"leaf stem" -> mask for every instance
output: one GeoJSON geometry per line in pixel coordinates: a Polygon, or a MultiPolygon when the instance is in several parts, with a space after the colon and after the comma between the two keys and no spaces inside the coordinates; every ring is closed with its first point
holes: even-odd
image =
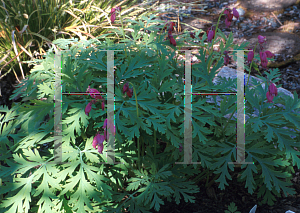
{"type": "MultiPolygon", "coordinates": [[[[138,148],[138,167],[140,171],[140,144],[139,137],[137,138],[138,148]]],[[[136,91],[134,86],[130,81],[129,84],[131,84],[133,87],[134,92],[135,96],[136,103],[137,117],[139,117],[138,109],[138,105],[136,91]]]]}
{"type": "MultiPolygon", "coordinates": [[[[250,63],[250,68],[249,68],[249,75],[248,75],[248,80],[247,80],[246,88],[248,86],[249,80],[250,79],[251,69],[252,68],[253,59],[252,62],[250,63]]],[[[255,53],[255,51],[258,43],[256,43],[255,47],[253,52],[255,53]]],[[[259,70],[258,71],[261,74],[259,70]]],[[[261,76],[263,76],[261,75],[261,76]]]]}
{"type": "MultiPolygon", "coordinates": [[[[216,26],[215,35],[212,41],[212,45],[210,54],[208,55],[212,55],[213,51],[213,48],[214,42],[217,38],[218,27],[220,19],[222,16],[225,10],[223,10],[219,17],[218,21],[216,26]]],[[[211,59],[213,58],[211,58],[208,64],[208,75],[209,73],[210,67],[212,62],[211,59]]]]}
{"type": "Polygon", "coordinates": [[[154,128],[154,157],[156,154],[157,143],[156,138],[156,131],[154,128]]]}

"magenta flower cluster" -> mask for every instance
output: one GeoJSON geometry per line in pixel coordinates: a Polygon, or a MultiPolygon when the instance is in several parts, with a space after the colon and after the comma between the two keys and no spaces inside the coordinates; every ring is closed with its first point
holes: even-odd
{"type": "Polygon", "coordinates": [[[116,11],[121,12],[121,7],[115,7],[117,8],[112,8],[110,14],[111,12],[111,21],[113,24],[116,18],[116,11]]]}
{"type": "Polygon", "coordinates": [[[272,101],[275,95],[276,97],[278,94],[276,86],[275,87],[274,83],[271,83],[268,89],[268,91],[266,95],[268,101],[266,102],[269,103],[273,103],[273,101],[272,101]]]}
{"type": "Polygon", "coordinates": [[[225,24],[227,28],[230,26],[233,18],[233,15],[238,21],[239,17],[239,14],[237,10],[235,9],[237,8],[233,8],[233,10],[232,10],[228,8],[224,11],[225,16],[226,14],[225,24]]]}
{"type": "MultiPolygon", "coordinates": [[[[259,55],[260,55],[261,65],[263,68],[267,69],[267,66],[268,62],[267,58],[271,58],[274,57],[274,54],[269,51],[263,51],[263,44],[266,43],[266,36],[263,36],[259,35],[258,38],[258,42],[260,46],[260,50],[259,55]]],[[[277,96],[277,89],[276,87],[272,82],[269,87],[268,91],[266,95],[268,101],[267,102],[269,103],[273,103],[272,99],[273,101],[274,96],[277,96]]],[[[254,53],[252,49],[251,50],[248,54],[248,63],[251,63],[254,57],[254,53]]]]}
{"type": "Polygon", "coordinates": [[[131,98],[133,94],[133,88],[129,88],[129,84],[127,83],[125,83],[123,87],[123,95],[126,91],[128,97],[131,98]]]}
{"type": "Polygon", "coordinates": [[[90,86],[88,86],[88,88],[86,92],[89,93],[92,98],[95,98],[95,100],[91,100],[87,105],[85,109],[85,113],[88,117],[90,110],[91,112],[92,106],[93,103],[94,105],[97,101],[98,100],[102,100],[102,102],[101,107],[104,112],[105,105],[104,103],[104,99],[100,94],[100,92],[96,89],[90,88],[90,86]],[[99,95],[97,94],[98,92],[99,94],[99,95]]]}
{"type": "Polygon", "coordinates": [[[98,131],[97,133],[93,140],[92,146],[96,149],[98,148],[98,152],[101,154],[103,153],[103,149],[104,147],[103,142],[109,140],[109,136],[107,136],[107,131],[108,129],[113,130],[114,136],[116,131],[116,130],[112,120],[110,119],[111,120],[106,119],[102,128],[104,129],[104,133],[102,136],[98,131]]]}

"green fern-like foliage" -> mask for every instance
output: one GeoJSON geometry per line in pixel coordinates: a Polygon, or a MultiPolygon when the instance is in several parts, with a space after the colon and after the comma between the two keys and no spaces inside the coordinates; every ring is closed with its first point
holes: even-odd
{"type": "MultiPolygon", "coordinates": [[[[200,191],[196,184],[188,179],[199,175],[199,166],[210,170],[218,176],[219,188],[225,189],[226,180],[231,178],[229,170],[234,171],[234,165],[227,163],[236,161],[236,122],[222,117],[235,111],[236,101],[233,96],[223,96],[219,109],[216,104],[207,102],[205,97],[193,96],[192,101],[193,150],[192,157],[193,162],[201,162],[201,165],[174,164],[184,161],[184,154],[178,150],[179,143],[183,143],[184,131],[184,73],[183,62],[172,59],[175,55],[168,41],[164,40],[167,33],[158,34],[163,26],[157,25],[153,15],[138,22],[132,21],[132,28],[138,30],[143,28],[152,32],[141,34],[132,31],[132,40],[123,40],[124,43],[114,44],[103,35],[94,40],[84,41],[59,39],[53,42],[62,52],[61,86],[63,92],[85,92],[88,86],[99,89],[104,94],[107,90],[107,52],[98,50],[126,50],[114,52],[115,78],[115,115],[116,137],[114,150],[116,161],[121,164],[104,164],[107,160],[106,142],[104,142],[104,151],[102,155],[91,146],[96,132],[104,133],[102,128],[107,112],[101,110],[101,103],[96,103],[87,117],[85,107],[92,98],[88,96],[62,95],[62,126],[61,163],[56,162],[54,127],[54,85],[55,81],[54,62],[54,49],[50,49],[44,60],[36,60],[29,76],[11,98],[21,95],[23,102],[15,105],[10,109],[0,106],[1,113],[0,122],[1,156],[0,177],[2,181],[1,190],[0,212],[125,212],[147,212],[151,209],[159,211],[164,199],[174,199],[178,205],[181,202],[195,202],[192,194],[200,191]],[[137,96],[127,97],[121,92],[126,81],[134,85],[137,96]],[[138,150],[138,143],[142,143],[141,151],[142,169],[137,168],[138,150]],[[157,145],[157,138],[162,138],[166,146],[157,145]],[[138,116],[136,109],[136,101],[138,105],[138,116]]],[[[246,124],[246,161],[255,163],[243,165],[239,181],[243,181],[251,195],[259,185],[258,195],[262,203],[272,204],[281,191],[291,194],[296,193],[289,187],[293,164],[299,166],[298,152],[292,147],[300,147],[297,143],[300,139],[299,132],[293,140],[289,138],[290,132],[279,127],[299,128],[299,115],[294,111],[299,112],[300,103],[295,93],[294,99],[274,97],[273,101],[285,103],[286,109],[269,109],[270,104],[263,101],[268,89],[257,86],[255,92],[246,88],[247,109],[246,113],[250,118],[246,124]],[[261,111],[259,117],[253,117],[253,106],[261,111]],[[272,142],[279,144],[276,149],[272,142]]],[[[214,53],[206,59],[206,52],[201,48],[199,59],[203,62],[192,67],[193,92],[231,92],[234,80],[223,81],[218,85],[213,85],[212,80],[223,63],[220,53],[214,53]],[[217,60],[212,70],[208,72],[207,67],[209,58],[217,60]]],[[[223,41],[222,51],[231,47],[232,34],[227,38],[219,31],[223,41]]],[[[269,73],[268,79],[276,78],[276,70],[269,73]]],[[[183,38],[178,38],[178,44],[183,43],[183,38]]],[[[205,36],[198,42],[203,43],[205,36]]],[[[235,48],[244,48],[243,44],[235,48]]]]}

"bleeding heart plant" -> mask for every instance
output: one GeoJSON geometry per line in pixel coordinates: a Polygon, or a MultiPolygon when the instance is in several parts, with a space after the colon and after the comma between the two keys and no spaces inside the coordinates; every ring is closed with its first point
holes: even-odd
{"type": "MultiPolygon", "coordinates": [[[[1,194],[0,208],[7,212],[36,212],[46,210],[50,212],[123,212],[145,212],[153,209],[158,212],[164,198],[172,199],[180,204],[183,194],[186,202],[194,202],[193,194],[200,191],[197,183],[203,179],[209,180],[213,172],[215,176],[212,180],[206,182],[205,187],[209,187],[216,182],[223,191],[235,167],[232,163],[237,161],[236,119],[231,119],[237,108],[236,97],[229,95],[218,95],[221,99],[219,107],[216,102],[217,95],[212,95],[213,102],[204,95],[192,95],[191,99],[192,109],[191,118],[192,134],[187,134],[193,144],[185,144],[186,128],[184,122],[188,97],[185,93],[185,60],[178,60],[176,50],[188,45],[198,45],[199,53],[195,56],[200,60],[191,67],[192,93],[224,93],[235,92],[235,80],[218,77],[219,83],[213,85],[213,80],[223,66],[228,63],[231,55],[234,62],[237,58],[232,50],[244,50],[249,43],[233,44],[233,36],[231,32],[227,37],[218,27],[219,21],[223,13],[227,15],[227,22],[231,21],[232,15],[238,17],[237,13],[226,10],[220,15],[217,25],[206,32],[198,30],[193,33],[185,32],[173,38],[173,24],[169,24],[166,33],[163,28],[168,24],[154,19],[155,15],[138,20],[125,19],[130,23],[127,36],[123,28],[112,28],[112,34],[118,35],[116,41],[108,36],[79,42],[71,40],[61,39],[53,42],[58,48],[51,48],[44,59],[36,61],[31,74],[15,92],[11,99],[21,94],[24,102],[13,105],[11,109],[0,107],[0,111],[7,115],[0,117],[0,160],[1,194]],[[86,96],[62,95],[61,112],[57,117],[53,103],[56,86],[55,81],[54,50],[65,49],[61,53],[62,59],[61,80],[58,84],[65,92],[88,88],[86,96]],[[109,112],[105,111],[104,100],[97,88],[101,85],[108,93],[109,83],[107,79],[111,55],[102,50],[124,50],[114,52],[114,118],[108,117],[109,112]],[[105,150],[104,141],[109,139],[108,132],[115,135],[115,144],[107,149],[114,152],[114,164],[108,164],[108,157],[102,154],[105,150]],[[57,158],[57,144],[61,144],[61,163],[49,163],[57,158]],[[214,51],[214,44],[219,44],[219,51],[214,51]],[[46,123],[43,118],[48,114],[50,118],[46,123]],[[189,161],[186,165],[175,163],[189,161]],[[98,109],[92,110],[94,104],[98,109]],[[159,145],[158,138],[163,140],[159,145]],[[34,198],[35,202],[29,203],[34,198]],[[189,162],[200,162],[195,164],[189,162]]],[[[275,86],[278,76],[278,68],[266,74],[268,78],[260,77],[268,87],[264,88],[255,81],[252,91],[246,84],[245,91],[245,113],[248,118],[245,124],[245,162],[251,162],[240,167],[237,181],[243,182],[251,195],[256,190],[259,202],[272,205],[276,195],[283,193],[294,195],[295,191],[289,188],[294,165],[300,166],[299,152],[294,147],[300,148],[299,119],[300,103],[295,92],[293,98],[282,96],[275,86]],[[296,137],[291,139],[291,131],[283,129],[284,125],[294,129],[296,137]],[[273,102],[287,105],[284,110],[269,102],[273,102]],[[259,112],[257,116],[253,116],[256,108],[259,112]]],[[[248,54],[248,60],[251,64],[260,59],[260,55],[254,55],[255,50],[248,54]]],[[[264,67],[271,53],[261,49],[261,57],[264,67]]],[[[112,12],[112,20],[115,21],[116,8],[112,12]]],[[[267,39],[259,37],[259,42],[264,43],[267,39]]]]}

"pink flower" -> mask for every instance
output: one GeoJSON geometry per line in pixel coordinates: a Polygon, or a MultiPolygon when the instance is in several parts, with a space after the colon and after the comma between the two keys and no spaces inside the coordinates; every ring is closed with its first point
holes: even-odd
{"type": "Polygon", "coordinates": [[[233,18],[233,13],[232,15],[231,13],[227,15],[227,18],[229,22],[231,22],[233,18]]]}
{"type": "Polygon", "coordinates": [[[268,89],[270,95],[274,95],[277,96],[278,94],[277,88],[276,87],[274,83],[271,83],[268,89]]]}
{"type": "Polygon", "coordinates": [[[215,35],[215,30],[212,29],[212,26],[211,29],[207,31],[207,38],[208,36],[207,41],[209,42],[213,41],[211,40],[214,39],[215,35]]]}
{"type": "Polygon", "coordinates": [[[270,58],[274,57],[276,55],[273,54],[269,51],[265,51],[267,57],[270,58]]]}
{"type": "Polygon", "coordinates": [[[227,8],[229,7],[227,5],[226,8],[224,12],[225,15],[229,15],[231,13],[231,9],[227,8]]]}
{"type": "Polygon", "coordinates": [[[112,13],[111,16],[111,21],[113,24],[116,18],[116,14],[114,13],[112,13]]]}
{"type": "MultiPolygon", "coordinates": [[[[103,143],[102,142],[99,146],[98,144],[98,151],[101,155],[102,154],[104,146],[103,147],[103,143]]],[[[102,134],[101,136],[103,136],[102,134]]]]}
{"type": "Polygon", "coordinates": [[[116,7],[116,10],[120,12],[121,12],[121,7],[119,6],[120,7],[116,7]]]}
{"type": "MultiPolygon", "coordinates": [[[[253,51],[249,51],[248,54],[248,63],[252,62],[252,61],[254,57],[254,52],[253,51]]],[[[251,50],[252,50],[252,49],[251,48],[251,50]]]]}
{"type": "Polygon", "coordinates": [[[175,25],[175,23],[174,22],[170,22],[169,32],[170,31],[172,31],[175,25]]]}
{"type": "Polygon", "coordinates": [[[168,36],[170,40],[170,44],[171,44],[176,47],[176,42],[172,35],[170,35],[168,36]]]}
{"type": "Polygon", "coordinates": [[[239,19],[239,14],[237,10],[235,9],[237,8],[233,8],[233,17],[234,15],[237,20],[239,19]]]}
{"type": "Polygon", "coordinates": [[[231,23],[231,21],[229,21],[226,17],[225,22],[225,24],[227,28],[230,27],[231,23]]]}
{"type": "Polygon", "coordinates": [[[89,95],[93,98],[98,99],[103,99],[103,98],[100,94],[100,92],[96,89],[90,88],[90,86],[88,86],[87,92],[91,94],[89,95]],[[93,94],[95,93],[99,93],[99,95],[93,94]]]}
{"type": "Polygon", "coordinates": [[[104,124],[102,128],[104,129],[104,138],[107,142],[109,140],[109,136],[107,136],[107,129],[110,129],[115,136],[115,134],[116,130],[114,125],[114,121],[113,123],[112,119],[106,119],[104,122],[104,124]]]}
{"type": "Polygon", "coordinates": [[[89,102],[86,107],[85,109],[85,113],[88,117],[90,111],[91,111],[92,106],[93,102],[89,102]]]}
{"type": "Polygon", "coordinates": [[[179,152],[182,152],[182,148],[183,148],[180,142],[179,145],[179,152]]]}
{"type": "Polygon", "coordinates": [[[111,12],[111,21],[113,24],[116,18],[116,13],[114,12],[119,11],[120,12],[121,11],[121,7],[115,7],[117,8],[112,8],[110,14],[111,12]]]}
{"type": "Polygon", "coordinates": [[[101,155],[102,154],[103,148],[103,146],[104,136],[99,134],[100,133],[97,133],[93,140],[92,146],[96,149],[96,146],[98,146],[98,151],[101,155]]]}
{"type": "Polygon", "coordinates": [[[105,108],[104,102],[103,100],[101,105],[103,112],[104,110],[104,106],[105,108]]]}
{"type": "Polygon", "coordinates": [[[261,64],[263,68],[267,68],[268,60],[267,61],[267,56],[265,52],[260,52],[260,54],[261,64]]]}
{"type": "Polygon", "coordinates": [[[128,91],[129,87],[128,83],[125,83],[123,87],[123,94],[128,91]]]}
{"type": "Polygon", "coordinates": [[[190,32],[191,39],[192,37],[194,40],[195,36],[195,33],[194,32],[190,32]]]}
{"type": "Polygon", "coordinates": [[[260,35],[259,34],[258,39],[259,44],[262,44],[266,42],[266,36],[262,36],[260,35]]]}
{"type": "Polygon", "coordinates": [[[230,58],[228,55],[228,51],[224,51],[225,56],[224,60],[224,64],[225,66],[229,64],[230,58]]]}
{"type": "Polygon", "coordinates": [[[127,92],[127,95],[130,99],[133,95],[133,88],[130,88],[127,92]]]}
{"type": "Polygon", "coordinates": [[[266,95],[268,101],[266,102],[269,103],[273,103],[273,101],[272,101],[274,97],[275,96],[271,95],[269,91],[268,91],[266,95]]]}

